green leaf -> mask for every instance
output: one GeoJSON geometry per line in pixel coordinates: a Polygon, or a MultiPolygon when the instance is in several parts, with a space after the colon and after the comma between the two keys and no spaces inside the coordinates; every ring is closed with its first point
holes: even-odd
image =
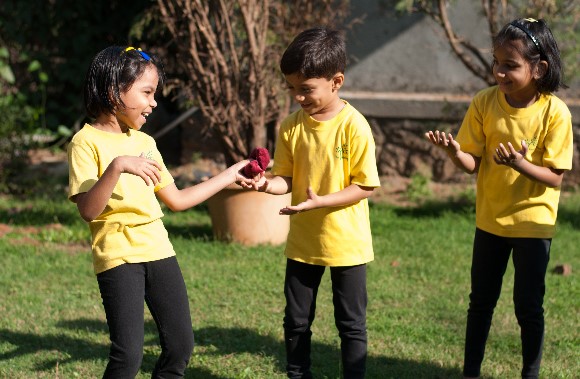
{"type": "Polygon", "coordinates": [[[41,64],[40,63],[38,60],[34,60],[32,61],[31,61],[28,67],[28,71],[31,72],[33,72],[38,70],[41,68],[41,64]]]}
{"type": "Polygon", "coordinates": [[[72,135],[73,134],[71,129],[64,125],[59,125],[57,129],[57,131],[59,135],[68,137],[72,135]]]}
{"type": "Polygon", "coordinates": [[[49,79],[48,74],[47,74],[44,72],[40,72],[39,75],[39,80],[43,83],[49,82],[48,81],[49,79]]]}
{"type": "Polygon", "coordinates": [[[15,78],[13,73],[10,67],[6,65],[0,65],[0,77],[7,82],[11,84],[15,83],[15,78]]]}

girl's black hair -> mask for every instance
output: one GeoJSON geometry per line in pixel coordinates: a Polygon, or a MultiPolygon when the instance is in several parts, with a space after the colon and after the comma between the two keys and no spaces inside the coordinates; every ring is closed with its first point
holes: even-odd
{"type": "Polygon", "coordinates": [[[95,118],[102,114],[114,114],[119,107],[124,107],[121,97],[121,93],[127,92],[150,64],[157,68],[159,79],[158,89],[162,87],[165,77],[162,63],[155,55],[133,48],[117,46],[110,46],[96,54],[87,72],[84,85],[84,99],[85,109],[89,117],[95,118]]]}
{"type": "Polygon", "coordinates": [[[545,60],[548,64],[547,70],[543,76],[536,81],[537,90],[542,93],[547,93],[556,92],[559,88],[568,88],[563,82],[563,68],[559,49],[556,41],[546,22],[542,19],[537,20],[526,18],[521,18],[513,21],[504,26],[493,39],[493,48],[501,46],[510,41],[519,40],[523,42],[520,53],[534,68],[541,60],[545,60]]]}
{"type": "Polygon", "coordinates": [[[341,32],[322,27],[318,27],[303,31],[293,40],[284,53],[281,59],[280,68],[284,75],[299,74],[307,78],[323,78],[330,79],[337,73],[344,73],[346,66],[346,45],[341,32]]]}

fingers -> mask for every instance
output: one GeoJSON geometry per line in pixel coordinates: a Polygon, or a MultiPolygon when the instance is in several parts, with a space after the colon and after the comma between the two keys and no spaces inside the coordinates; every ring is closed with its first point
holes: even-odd
{"type": "Polygon", "coordinates": [[[510,142],[508,142],[507,147],[501,142],[495,150],[494,161],[498,164],[508,165],[512,165],[517,162],[521,155],[518,153],[510,142]]]}
{"type": "Polygon", "coordinates": [[[437,130],[435,131],[430,131],[425,133],[425,137],[432,143],[439,146],[446,147],[450,146],[454,141],[452,135],[449,133],[445,133],[437,130]]]}
{"type": "Polygon", "coordinates": [[[289,206],[282,208],[279,212],[280,215],[291,215],[296,214],[302,212],[295,206],[289,206]]]}
{"type": "Polygon", "coordinates": [[[151,184],[156,185],[161,181],[161,174],[157,166],[153,165],[148,162],[146,163],[148,163],[144,168],[143,166],[142,171],[143,175],[140,175],[145,181],[148,186],[151,184]]]}
{"type": "Polygon", "coordinates": [[[152,185],[150,184],[157,185],[161,180],[161,165],[154,160],[146,158],[143,153],[139,157],[133,156],[127,156],[117,158],[122,160],[122,172],[138,176],[142,178],[147,186],[152,185]]]}

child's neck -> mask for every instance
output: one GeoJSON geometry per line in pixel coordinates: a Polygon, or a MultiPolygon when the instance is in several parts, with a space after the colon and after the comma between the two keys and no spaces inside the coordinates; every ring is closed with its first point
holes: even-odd
{"type": "Polygon", "coordinates": [[[536,91],[532,93],[525,96],[517,96],[509,95],[505,94],[505,98],[507,102],[511,107],[516,108],[526,108],[534,104],[538,100],[540,96],[539,92],[536,91]]]}
{"type": "Polygon", "coordinates": [[[91,126],[99,130],[112,133],[126,133],[128,128],[123,128],[114,116],[105,115],[101,115],[94,120],[91,124],[91,126]]]}
{"type": "Polygon", "coordinates": [[[314,119],[321,122],[330,120],[336,116],[346,105],[341,99],[337,96],[335,100],[334,100],[320,111],[309,115],[314,119]]]}

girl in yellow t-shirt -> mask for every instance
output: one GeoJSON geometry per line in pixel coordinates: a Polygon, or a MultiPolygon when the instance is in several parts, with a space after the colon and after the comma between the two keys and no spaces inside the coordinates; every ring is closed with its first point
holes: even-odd
{"type": "Polygon", "coordinates": [[[548,263],[551,243],[554,233],[562,179],[565,171],[571,169],[573,152],[571,115],[566,105],[552,93],[563,87],[561,59],[556,41],[544,20],[518,19],[504,26],[493,41],[493,73],[498,85],[483,90],[476,95],[469,107],[456,139],[450,134],[430,131],[425,135],[433,144],[445,150],[456,166],[470,174],[477,173],[476,223],[471,274],[471,289],[465,341],[464,378],[479,377],[487,338],[495,306],[500,294],[503,276],[511,253],[515,270],[514,297],[515,312],[521,331],[523,366],[521,374],[525,378],[538,378],[543,347],[545,275],[548,263]]]}
{"type": "Polygon", "coordinates": [[[84,85],[85,105],[88,116],[94,119],[74,136],[69,146],[69,199],[76,203],[81,217],[88,222],[92,236],[93,263],[109,327],[111,346],[104,378],[132,378],[137,375],[142,360],[144,336],[144,302],[146,302],[158,328],[162,351],[151,377],[182,377],[192,352],[194,343],[188,299],[185,284],[171,243],[161,220],[163,215],[157,197],[173,211],[184,210],[202,202],[233,182],[250,182],[238,172],[249,162],[239,162],[204,183],[180,190],[176,186],[166,167],[153,139],[140,130],[157,104],[154,98],[158,85],[162,85],[164,77],[161,62],[153,55],[132,47],[111,46],[98,53],[90,65],[84,85]]]}

